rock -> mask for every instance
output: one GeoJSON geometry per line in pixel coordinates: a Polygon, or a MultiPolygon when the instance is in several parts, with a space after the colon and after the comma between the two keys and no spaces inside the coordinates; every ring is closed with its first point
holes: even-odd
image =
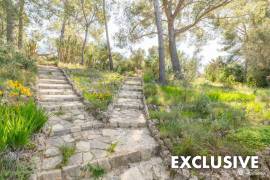
{"type": "Polygon", "coordinates": [[[93,154],[90,152],[86,152],[84,153],[83,154],[83,161],[84,163],[87,162],[91,161],[93,158],[93,154]]]}
{"type": "Polygon", "coordinates": [[[48,170],[48,169],[52,169],[56,167],[57,165],[61,163],[62,159],[61,156],[55,156],[57,157],[52,157],[44,159],[43,161],[42,168],[48,170]]]}
{"type": "Polygon", "coordinates": [[[74,154],[74,155],[70,157],[69,161],[69,165],[78,165],[82,163],[83,162],[83,158],[82,153],[78,153],[74,154]]]}
{"type": "Polygon", "coordinates": [[[78,152],[85,152],[90,151],[90,143],[87,141],[80,141],[76,144],[76,148],[78,152]]]}
{"type": "Polygon", "coordinates": [[[46,172],[46,171],[39,174],[38,177],[40,177],[40,179],[45,180],[61,180],[62,178],[61,174],[61,170],[54,170],[50,171],[46,172]]]}
{"type": "Polygon", "coordinates": [[[120,177],[121,180],[142,180],[146,178],[140,173],[139,169],[135,167],[136,168],[131,168],[122,174],[120,177]]]}
{"type": "Polygon", "coordinates": [[[45,157],[50,157],[55,156],[60,154],[59,149],[56,147],[50,147],[52,148],[48,148],[44,153],[45,157]]]}

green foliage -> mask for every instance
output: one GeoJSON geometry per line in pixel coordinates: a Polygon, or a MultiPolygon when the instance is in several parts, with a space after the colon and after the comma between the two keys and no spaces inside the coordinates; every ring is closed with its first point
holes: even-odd
{"type": "Polygon", "coordinates": [[[83,170],[91,173],[91,177],[95,178],[93,179],[98,179],[102,178],[105,174],[106,173],[104,169],[105,168],[103,168],[98,165],[87,164],[83,169],[83,170]]]}
{"type": "MultiPolygon", "coordinates": [[[[244,93],[234,89],[228,89],[221,86],[215,86],[211,84],[200,84],[192,85],[187,88],[187,93],[186,100],[184,96],[185,91],[181,85],[172,85],[162,86],[152,83],[145,83],[146,102],[150,104],[149,109],[151,119],[158,119],[158,125],[161,136],[169,138],[173,144],[172,150],[177,155],[217,155],[240,154],[249,155],[260,149],[259,145],[253,148],[247,143],[237,143],[237,140],[233,140],[233,134],[243,128],[248,128],[252,125],[256,126],[259,122],[268,117],[269,100],[264,99],[268,91],[259,89],[256,95],[248,93],[244,93]]],[[[260,130],[260,138],[265,131],[260,130]]],[[[246,137],[239,135],[244,139],[246,137]]]]}
{"type": "Polygon", "coordinates": [[[40,130],[46,122],[48,117],[45,115],[44,111],[38,108],[32,100],[15,106],[11,105],[0,105],[0,115],[1,113],[0,120],[0,145],[1,145],[0,149],[2,150],[5,148],[11,148],[13,149],[20,148],[27,144],[33,133],[34,133],[40,130]]]}
{"type": "Polygon", "coordinates": [[[17,80],[23,83],[24,84],[29,84],[34,81],[35,74],[37,69],[34,61],[26,56],[22,53],[18,51],[14,50],[15,49],[8,46],[0,46],[0,84],[1,86],[1,81],[5,81],[6,79],[17,80]]]}
{"type": "Polygon", "coordinates": [[[255,95],[251,94],[247,94],[239,92],[222,91],[220,90],[212,90],[207,92],[206,93],[206,94],[210,99],[212,101],[231,102],[245,102],[254,101],[255,99],[255,95]]]}
{"type": "Polygon", "coordinates": [[[110,144],[106,150],[109,154],[110,154],[114,153],[117,146],[118,142],[114,142],[110,144]]]}
{"type": "Polygon", "coordinates": [[[60,152],[62,156],[62,160],[60,164],[56,167],[60,168],[67,165],[71,156],[75,154],[75,149],[76,151],[75,147],[71,146],[73,147],[70,146],[64,145],[60,147],[59,148],[60,152]]]}
{"type": "Polygon", "coordinates": [[[220,82],[225,84],[225,85],[230,87],[231,86],[236,82],[244,82],[244,70],[242,66],[241,65],[234,62],[227,62],[223,59],[219,57],[219,58],[216,59],[211,61],[205,69],[205,75],[207,79],[213,82],[220,82]]]}
{"type": "Polygon", "coordinates": [[[270,127],[268,126],[264,126],[260,127],[251,127],[241,128],[235,132],[230,134],[228,137],[229,139],[235,143],[239,143],[243,146],[245,146],[249,148],[251,152],[256,153],[257,148],[258,149],[262,149],[270,145],[270,127]]]}
{"type": "MultiPolygon", "coordinates": [[[[182,133],[183,128],[182,130],[183,127],[179,121],[177,121],[177,119],[172,120],[166,119],[166,121],[164,121],[159,124],[159,128],[160,134],[162,137],[172,137],[170,138],[181,136],[183,132],[182,133]]],[[[174,117],[171,115],[167,114],[167,116],[174,117]]]]}
{"type": "Polygon", "coordinates": [[[59,55],[59,61],[65,63],[78,63],[80,62],[81,54],[81,43],[80,38],[79,38],[74,35],[69,35],[69,36],[65,38],[61,43],[58,39],[56,43],[59,55]]]}
{"type": "Polygon", "coordinates": [[[24,180],[29,179],[33,169],[32,164],[27,161],[21,160],[14,158],[15,154],[4,154],[2,153],[0,157],[0,179],[3,180],[14,180],[12,179],[24,180]]]}
{"type": "Polygon", "coordinates": [[[202,96],[197,97],[196,101],[194,103],[194,111],[198,112],[201,116],[202,117],[203,117],[207,116],[210,112],[210,101],[208,97],[209,96],[204,95],[200,95],[202,96]]]}

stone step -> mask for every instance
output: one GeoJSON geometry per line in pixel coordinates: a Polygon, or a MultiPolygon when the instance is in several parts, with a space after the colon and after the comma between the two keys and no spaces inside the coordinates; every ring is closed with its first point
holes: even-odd
{"type": "Polygon", "coordinates": [[[39,90],[40,89],[72,89],[72,86],[69,84],[54,84],[42,83],[38,83],[39,90]]]}
{"type": "Polygon", "coordinates": [[[70,176],[79,179],[84,177],[80,177],[81,172],[78,173],[82,168],[89,163],[94,165],[98,164],[108,172],[111,170],[118,168],[122,166],[126,166],[131,163],[150,160],[153,157],[155,157],[158,151],[158,146],[154,139],[151,137],[147,128],[139,129],[118,129],[102,129],[77,132],[62,136],[49,137],[45,148],[36,160],[40,162],[38,168],[42,172],[37,174],[38,179],[44,178],[44,179],[48,178],[48,174],[52,175],[51,171],[57,171],[61,173],[56,176],[49,176],[53,179],[57,179],[58,176],[61,179],[70,179],[70,176]],[[62,160],[62,156],[59,150],[63,145],[74,147],[75,149],[75,154],[70,158],[67,166],[62,168],[62,172],[57,170],[57,166],[62,160]],[[74,177],[77,173],[78,177],[74,177]],[[114,147],[111,146],[115,143],[114,147]]]}
{"type": "Polygon", "coordinates": [[[48,65],[38,65],[38,69],[43,69],[47,70],[50,69],[56,70],[60,69],[56,66],[48,65]]]}
{"type": "Polygon", "coordinates": [[[138,91],[120,91],[120,94],[119,92],[118,97],[123,98],[138,99],[144,98],[143,97],[142,92],[138,91]]]}
{"type": "Polygon", "coordinates": [[[73,95],[74,93],[75,92],[71,89],[39,89],[39,94],[42,95],[73,95]]]}
{"type": "Polygon", "coordinates": [[[38,76],[39,80],[44,79],[59,80],[66,80],[66,77],[63,75],[60,76],[50,75],[39,74],[38,76]]]}
{"type": "Polygon", "coordinates": [[[133,81],[141,81],[141,78],[139,77],[129,77],[127,78],[126,79],[126,80],[133,81]]]}
{"type": "Polygon", "coordinates": [[[72,133],[85,131],[93,129],[104,128],[105,126],[105,124],[101,122],[90,118],[86,118],[86,116],[84,120],[78,120],[78,119],[71,116],[70,119],[65,119],[59,118],[57,121],[54,116],[53,120],[54,118],[55,120],[54,121],[51,119],[50,118],[48,125],[47,123],[47,128],[49,128],[49,134],[51,137],[54,136],[61,136],[66,135],[72,133]]]}
{"type": "Polygon", "coordinates": [[[138,99],[121,98],[120,98],[119,97],[114,105],[115,108],[126,109],[133,109],[142,110],[143,108],[142,100],[138,99]]]}
{"type": "Polygon", "coordinates": [[[146,127],[146,120],[144,115],[141,111],[129,109],[114,109],[110,116],[109,123],[110,126],[112,127],[131,128],[131,127],[134,128],[146,127]]]}
{"type": "Polygon", "coordinates": [[[63,73],[62,70],[58,69],[54,69],[42,68],[38,68],[38,73],[63,73]]]}
{"type": "Polygon", "coordinates": [[[141,86],[142,84],[143,83],[139,80],[126,80],[124,83],[124,84],[129,85],[136,85],[141,86]]]}
{"type": "Polygon", "coordinates": [[[42,71],[37,73],[40,75],[54,76],[63,76],[64,75],[63,72],[59,71],[42,71]]]}
{"type": "Polygon", "coordinates": [[[40,79],[39,82],[40,83],[56,84],[67,84],[68,82],[68,81],[63,79],[59,80],[55,79],[40,79]]]}
{"type": "Polygon", "coordinates": [[[41,96],[40,97],[40,101],[43,102],[56,102],[71,101],[79,101],[83,99],[76,95],[43,95],[41,96]]]}
{"type": "Polygon", "coordinates": [[[103,180],[155,180],[153,179],[160,180],[169,180],[173,179],[170,176],[170,172],[166,170],[166,167],[162,161],[162,159],[158,157],[154,157],[149,160],[136,163],[131,163],[127,165],[129,166],[124,166],[107,173],[102,179],[103,180]]]}
{"type": "Polygon", "coordinates": [[[79,101],[71,101],[73,102],[68,102],[56,103],[44,102],[40,102],[40,103],[44,109],[46,109],[48,111],[53,111],[66,110],[79,109],[83,109],[84,107],[84,105],[79,101]]]}
{"type": "Polygon", "coordinates": [[[142,86],[132,85],[126,85],[124,84],[121,88],[121,90],[132,91],[142,91],[143,90],[142,86]]]}

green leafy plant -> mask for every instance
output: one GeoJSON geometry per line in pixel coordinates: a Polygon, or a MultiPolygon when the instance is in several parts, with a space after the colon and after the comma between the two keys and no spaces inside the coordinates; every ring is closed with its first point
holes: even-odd
{"type": "Polygon", "coordinates": [[[89,172],[91,175],[95,180],[100,179],[104,176],[106,172],[105,169],[98,165],[87,164],[83,169],[85,171],[89,172]]]}
{"type": "Polygon", "coordinates": [[[60,152],[62,156],[62,160],[60,164],[56,167],[60,168],[67,165],[71,156],[75,154],[75,147],[71,146],[68,146],[64,145],[60,147],[59,148],[60,152]]]}
{"type": "Polygon", "coordinates": [[[5,152],[2,152],[0,155],[0,179],[3,180],[8,180],[15,179],[22,180],[29,179],[31,174],[32,174],[33,168],[32,164],[27,161],[23,160],[19,160],[15,157],[15,154],[9,154],[5,152]]]}
{"type": "Polygon", "coordinates": [[[110,154],[114,153],[117,146],[118,142],[114,142],[110,144],[106,150],[109,154],[110,154]]]}
{"type": "Polygon", "coordinates": [[[0,105],[0,115],[1,113],[0,120],[0,148],[2,149],[10,147],[14,149],[23,147],[24,145],[28,144],[30,138],[31,138],[32,134],[38,132],[44,125],[47,121],[48,117],[47,116],[42,109],[38,108],[32,100],[15,106],[13,105],[0,105]]]}

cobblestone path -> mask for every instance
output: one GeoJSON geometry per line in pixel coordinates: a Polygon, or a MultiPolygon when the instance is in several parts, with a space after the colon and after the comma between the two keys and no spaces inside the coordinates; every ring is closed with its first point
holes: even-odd
{"type": "Polygon", "coordinates": [[[84,110],[84,105],[81,97],[77,95],[63,73],[59,68],[52,66],[39,66],[39,75],[37,91],[39,103],[50,115],[49,120],[45,128],[49,133],[48,137],[40,140],[37,155],[32,159],[36,162],[37,170],[31,179],[36,179],[49,180],[54,179],[58,180],[65,179],[93,179],[90,172],[84,170],[87,164],[101,167],[105,169],[106,173],[102,179],[111,180],[135,180],[169,179],[169,175],[164,166],[161,158],[157,156],[159,148],[157,143],[151,136],[146,126],[146,120],[143,113],[142,90],[142,84],[140,78],[127,78],[120,90],[113,104],[113,108],[108,122],[104,123],[96,120],[84,110]],[[59,165],[63,162],[63,154],[60,149],[64,147],[72,147],[76,152],[70,157],[68,163],[63,165],[60,169],[59,165]]]}

